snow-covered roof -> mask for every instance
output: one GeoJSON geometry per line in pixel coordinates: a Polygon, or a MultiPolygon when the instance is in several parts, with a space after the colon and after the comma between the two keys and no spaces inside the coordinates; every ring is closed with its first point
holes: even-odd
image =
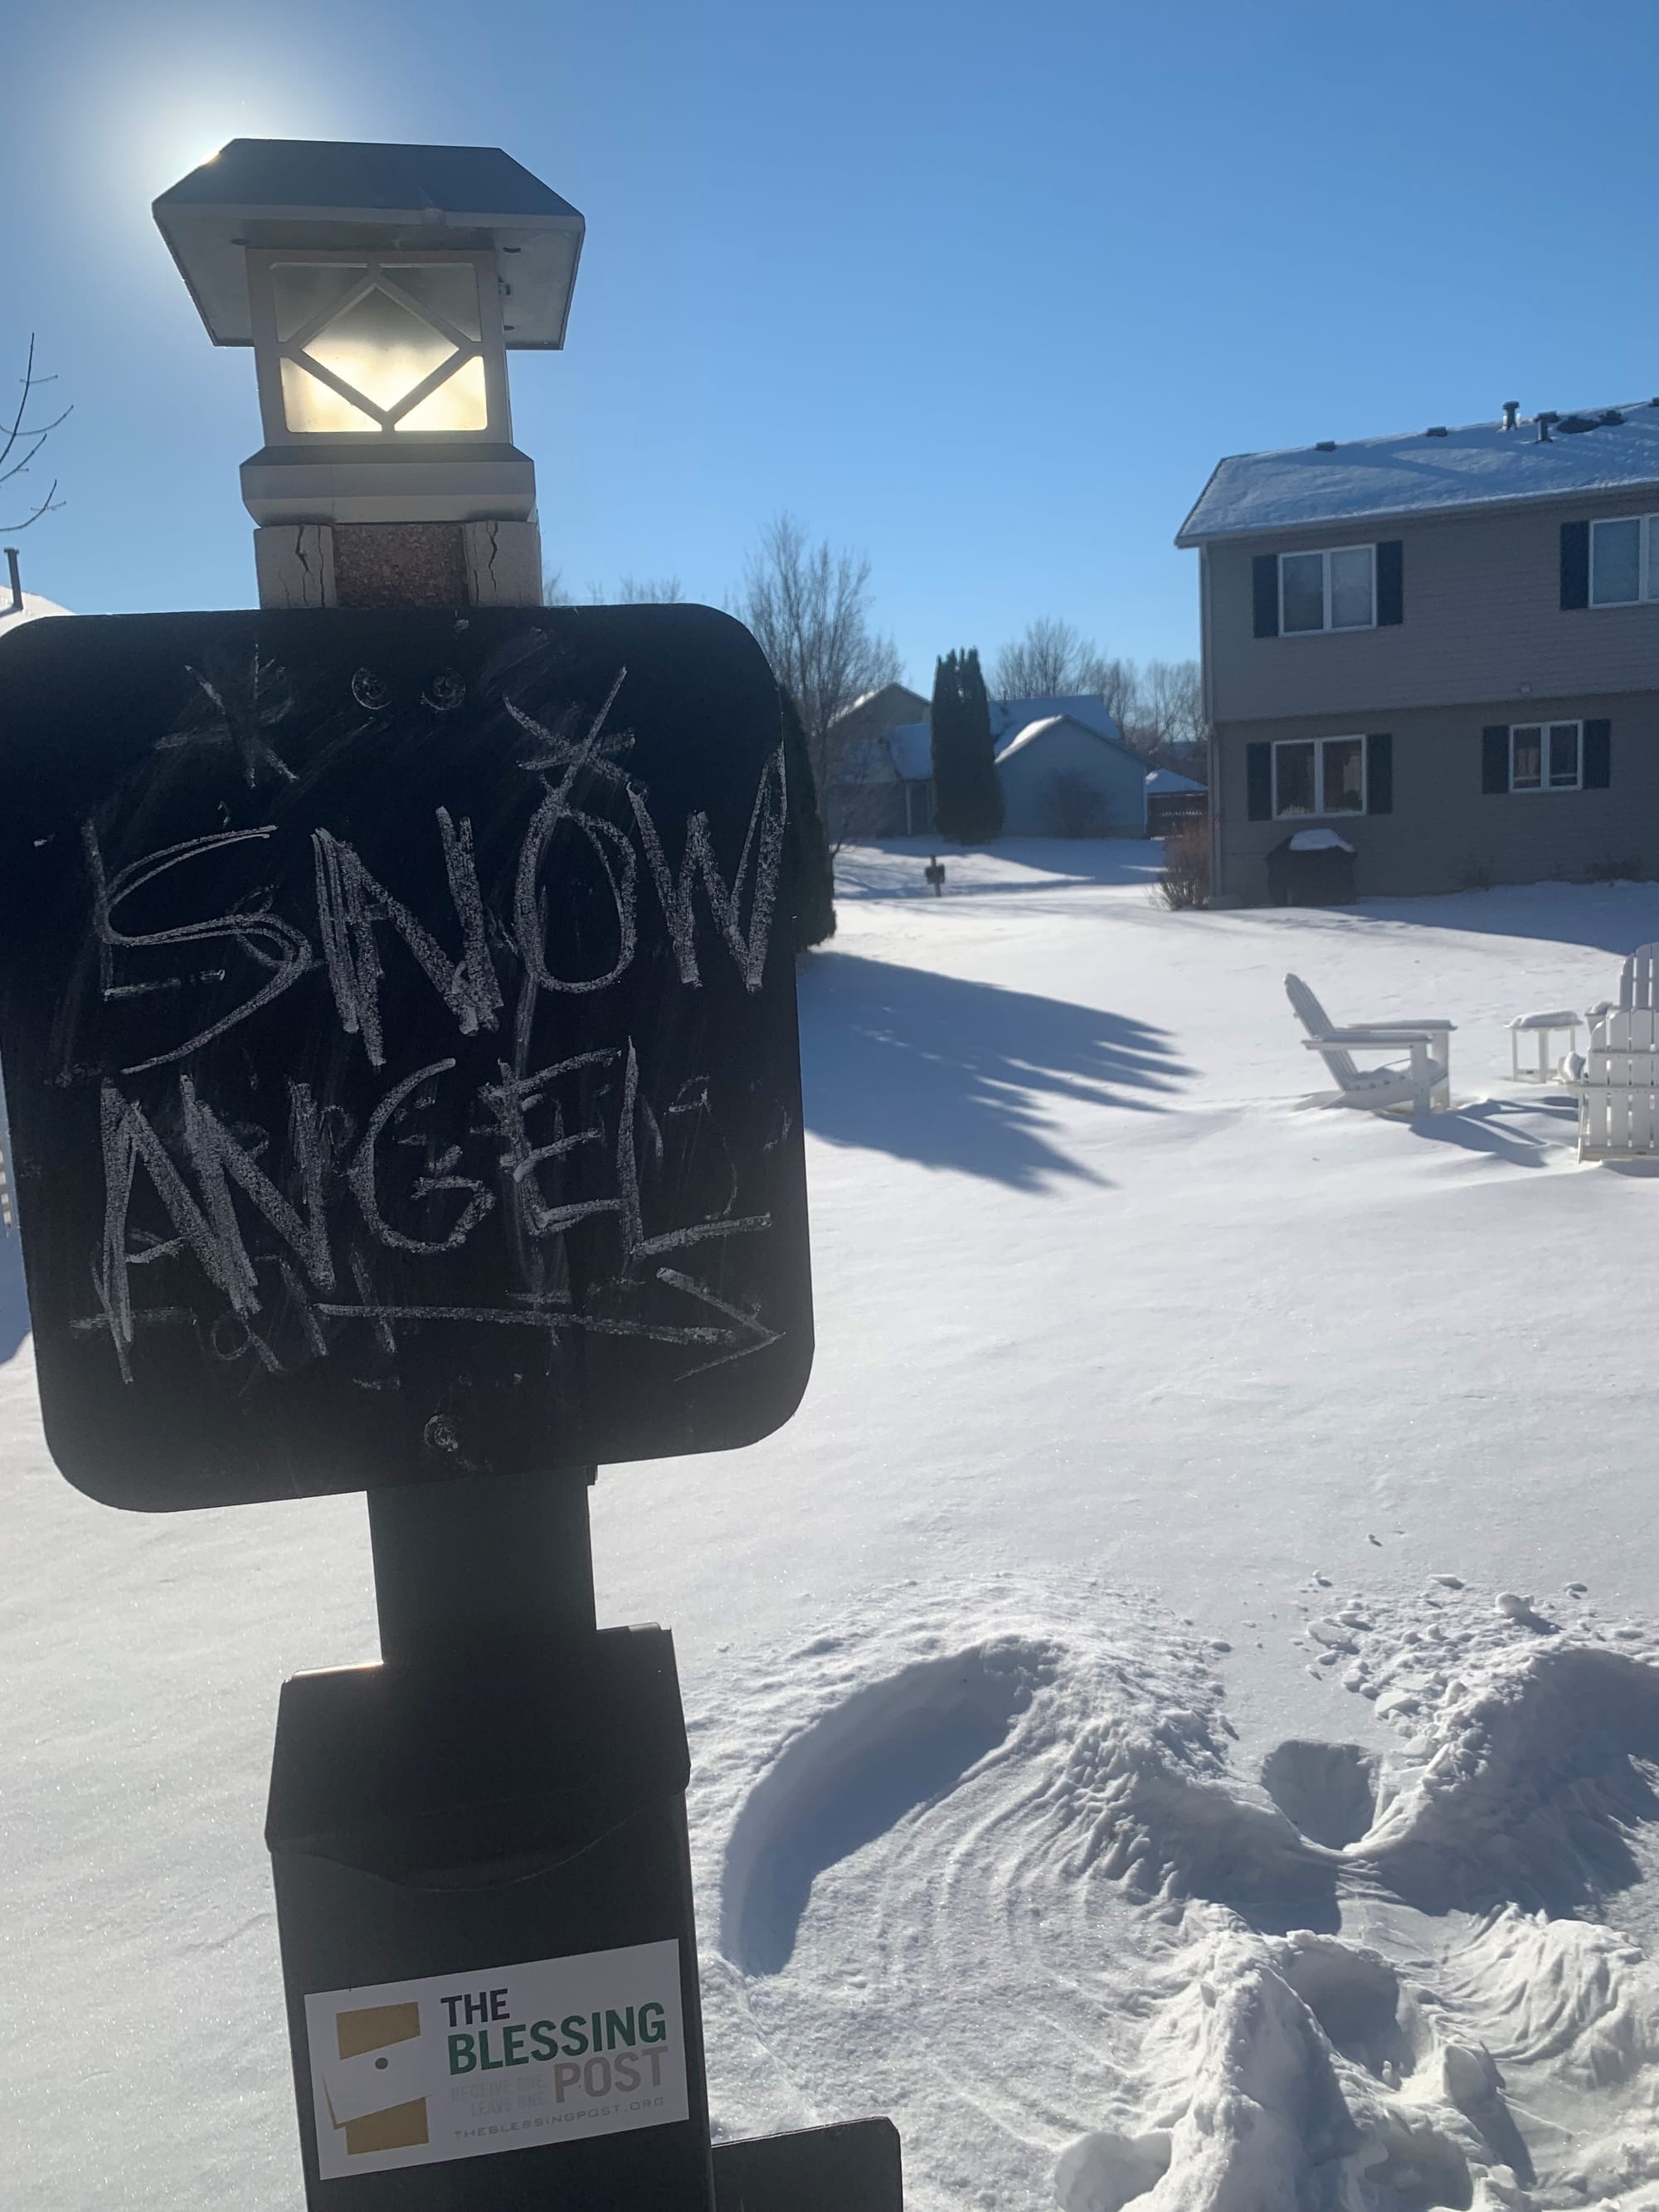
{"type": "Polygon", "coordinates": [[[931,726],[927,721],[890,726],[884,734],[887,750],[896,774],[903,781],[925,781],[932,776],[931,726]]]}
{"type": "Polygon", "coordinates": [[[1121,742],[1121,731],[1098,694],[994,699],[989,702],[993,738],[999,738],[1042,719],[1063,715],[1116,742],[1121,742]]]}
{"type": "Polygon", "coordinates": [[[69,611],[40,595],[25,592],[21,611],[13,611],[9,595],[0,595],[0,637],[28,622],[41,617],[67,615],[69,611]]]}
{"type": "Polygon", "coordinates": [[[1060,729],[1071,726],[1098,742],[1103,742],[1127,750],[1119,738],[1070,714],[1056,714],[1040,717],[1026,723],[1010,740],[996,748],[995,763],[1000,766],[1060,729]]]}
{"type": "MultiPolygon", "coordinates": [[[[902,781],[925,781],[933,775],[931,726],[926,720],[890,726],[876,738],[846,745],[837,765],[837,779],[851,782],[887,781],[891,773],[902,781]]],[[[1077,695],[1048,698],[989,701],[991,730],[999,760],[1014,748],[1000,744],[1012,732],[1018,742],[1039,725],[1064,720],[1081,726],[1091,735],[1122,747],[1125,744],[1118,725],[1097,695],[1077,695]]]]}
{"type": "Polygon", "coordinates": [[[1144,780],[1148,795],[1200,793],[1208,788],[1206,785],[1168,769],[1158,769],[1149,771],[1144,780]]]}
{"type": "Polygon", "coordinates": [[[1494,422],[1224,459],[1217,466],[1175,541],[1189,547],[1212,539],[1304,526],[1616,491],[1659,484],[1659,399],[1562,416],[1540,440],[1539,417],[1523,418],[1512,431],[1494,422]]]}

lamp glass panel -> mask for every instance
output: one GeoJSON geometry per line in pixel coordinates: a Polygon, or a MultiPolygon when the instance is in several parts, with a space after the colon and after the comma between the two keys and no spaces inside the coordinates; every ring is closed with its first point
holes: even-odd
{"type": "Polygon", "coordinates": [[[377,287],[329,322],[307,345],[306,352],[380,407],[390,409],[456,353],[453,343],[377,287]]]}
{"type": "Polygon", "coordinates": [[[444,318],[451,325],[475,342],[482,338],[477,270],[468,263],[437,263],[421,264],[391,264],[385,266],[385,275],[421,306],[444,318]]]}
{"type": "Polygon", "coordinates": [[[289,431],[325,434],[343,432],[380,431],[380,424],[293,361],[284,358],[280,362],[284,419],[289,431]]]}
{"type": "Polygon", "coordinates": [[[279,342],[285,343],[325,313],[331,306],[343,300],[367,275],[365,265],[280,263],[273,264],[270,270],[276,332],[279,342]]]}
{"type": "Polygon", "coordinates": [[[483,364],[480,357],[471,356],[406,415],[400,417],[394,427],[400,431],[453,433],[481,431],[488,428],[488,404],[483,364]]]}

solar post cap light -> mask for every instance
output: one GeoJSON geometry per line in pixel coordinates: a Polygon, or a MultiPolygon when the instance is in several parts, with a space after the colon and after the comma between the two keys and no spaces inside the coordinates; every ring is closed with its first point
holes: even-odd
{"type": "MultiPolygon", "coordinates": [[[[586,225],[575,209],[500,149],[237,139],[155,200],[154,215],[215,344],[253,349],[265,444],[240,470],[244,502],[259,526],[442,523],[495,526],[489,551],[499,566],[505,528],[521,602],[540,598],[534,464],[512,444],[506,352],[562,348],[586,225]]],[[[314,599],[296,582],[280,603],[328,604],[326,542],[314,599]]],[[[276,567],[283,545],[255,540],[265,603],[268,568],[276,567]]]]}
{"type": "Polygon", "coordinates": [[[255,531],[260,611],[63,619],[0,640],[0,1034],[42,1410],[52,1453],[70,1479],[107,1503],[161,1510],[367,1489],[382,1658],[283,1686],[267,1823],[309,2212],[899,2212],[898,2138],[884,2120],[711,2148],[684,1802],[690,1754],[669,1634],[596,1626],[586,1496],[598,1462],[723,1449],[769,1435],[799,1401],[813,1341],[787,871],[787,786],[777,685],[752,637],[706,607],[541,608],[532,465],[510,445],[504,350],[562,343],[582,226],[576,212],[498,151],[237,142],[158,201],[156,215],[215,342],[254,347],[267,442],[242,475],[255,531]]]}

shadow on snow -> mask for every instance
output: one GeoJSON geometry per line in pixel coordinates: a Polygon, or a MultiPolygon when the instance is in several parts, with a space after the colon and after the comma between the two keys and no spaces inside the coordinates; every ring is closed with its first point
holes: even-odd
{"type": "Polygon", "coordinates": [[[1191,1071],[1172,1055],[1164,1032],[1138,1020],[1069,1002],[830,950],[816,957],[801,975],[803,1084],[806,1127],[830,1144],[879,1152],[1029,1189],[1062,1176],[1100,1183],[1106,1179],[1063,1150],[1048,1124],[1047,1101],[1152,1111],[1191,1071]]]}

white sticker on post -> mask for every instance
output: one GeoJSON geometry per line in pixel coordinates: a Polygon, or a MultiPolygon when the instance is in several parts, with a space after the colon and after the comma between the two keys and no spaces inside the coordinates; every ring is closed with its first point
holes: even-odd
{"type": "Polygon", "coordinates": [[[670,1941],[448,1976],[308,1995],[305,2001],[320,2178],[325,2179],[525,2148],[673,2123],[689,2117],[678,1941],[670,1941]]]}

